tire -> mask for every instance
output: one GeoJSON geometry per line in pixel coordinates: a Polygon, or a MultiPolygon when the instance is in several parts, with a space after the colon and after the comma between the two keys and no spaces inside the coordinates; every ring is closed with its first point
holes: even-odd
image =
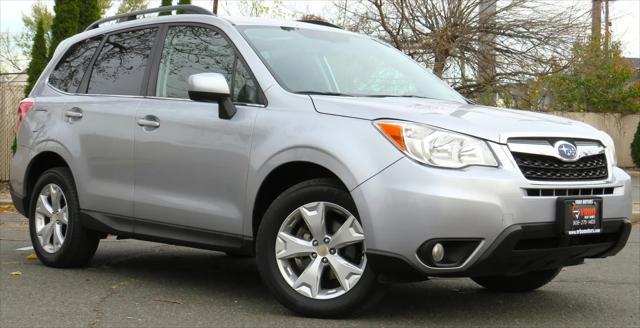
{"type": "Polygon", "coordinates": [[[29,224],[31,241],[36,254],[41,262],[47,266],[61,268],[77,267],[86,265],[94,255],[100,240],[100,234],[83,228],[80,221],[79,203],[74,181],[69,168],[57,167],[45,171],[38,179],[32,191],[29,212],[29,224]],[[44,200],[52,211],[47,210],[39,196],[49,194],[44,200]],[[57,207],[52,195],[58,195],[62,192],[57,207]],[[46,232],[45,226],[51,226],[51,237],[46,232]],[[61,213],[56,216],[51,216],[47,221],[47,215],[54,212],[61,213]],[[43,242],[46,238],[47,242],[43,242]]]}
{"type": "Polygon", "coordinates": [[[490,290],[502,292],[509,292],[513,293],[533,291],[545,285],[554,279],[560,272],[561,268],[555,269],[531,272],[515,276],[498,276],[476,277],[472,277],[471,279],[478,284],[490,290]]]}
{"type": "MultiPolygon", "coordinates": [[[[338,205],[316,213],[329,213],[333,215],[343,210],[349,211],[356,220],[350,217],[342,223],[361,229],[358,218],[356,207],[350,195],[334,179],[315,179],[300,183],[288,189],[275,199],[266,212],[258,230],[256,244],[256,260],[259,272],[264,283],[279,302],[292,311],[308,317],[333,318],[351,315],[371,303],[371,299],[379,299],[383,290],[377,280],[377,276],[366,264],[366,254],[363,240],[341,248],[336,243],[334,248],[329,249],[330,244],[324,238],[317,247],[318,252],[294,258],[282,260],[276,257],[277,241],[282,245],[280,235],[282,227],[291,227],[283,222],[295,219],[295,214],[303,205],[327,203],[322,207],[338,205]],[[299,281],[291,282],[291,277],[286,278],[286,270],[282,270],[280,266],[293,260],[294,265],[300,261],[309,261],[307,268],[298,272],[298,279],[315,263],[322,267],[316,281],[320,281],[317,296],[312,296],[313,288],[293,287],[299,281]],[[352,273],[344,277],[360,277],[353,285],[347,279],[339,279],[335,268],[340,266],[336,260],[338,255],[343,259],[348,258],[347,251],[361,246],[360,251],[351,252],[360,259],[349,263],[362,269],[360,276],[352,273]],[[327,290],[341,290],[331,296],[321,295],[322,284],[336,284],[341,282],[336,289],[327,290]],[[300,290],[306,290],[306,295],[300,290]]],[[[347,239],[337,238],[337,230],[333,230],[331,242],[347,239]]],[[[331,222],[328,217],[320,222],[331,222]]],[[[315,240],[309,228],[310,239],[315,240]]],[[[364,239],[364,233],[356,235],[364,239]]],[[[325,236],[332,230],[327,228],[325,236]]]]}

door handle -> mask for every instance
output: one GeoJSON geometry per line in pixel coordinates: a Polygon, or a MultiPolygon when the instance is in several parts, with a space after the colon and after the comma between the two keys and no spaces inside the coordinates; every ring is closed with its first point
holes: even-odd
{"type": "Polygon", "coordinates": [[[64,115],[67,117],[71,118],[75,118],[78,119],[83,117],[83,115],[82,111],[78,108],[72,108],[72,109],[65,111],[64,115]]]}
{"type": "Polygon", "coordinates": [[[65,112],[65,116],[73,118],[82,118],[83,116],[83,114],[79,112],[67,111],[65,112]]]}
{"type": "Polygon", "coordinates": [[[146,130],[153,129],[160,127],[160,120],[156,117],[152,115],[148,115],[138,120],[138,125],[142,127],[146,130]]]}
{"type": "Polygon", "coordinates": [[[138,123],[139,126],[146,127],[159,127],[160,125],[160,123],[156,121],[145,119],[139,119],[137,123],[138,123]]]}

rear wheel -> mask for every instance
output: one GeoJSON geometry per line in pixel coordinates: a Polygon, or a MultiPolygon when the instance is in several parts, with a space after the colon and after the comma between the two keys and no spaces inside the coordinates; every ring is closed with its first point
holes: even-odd
{"type": "Polygon", "coordinates": [[[290,309],[303,315],[317,317],[337,317],[351,314],[372,298],[378,289],[377,276],[367,267],[365,236],[353,201],[348,193],[332,180],[326,179],[317,179],[301,183],[287,190],[274,201],[265,214],[257,235],[256,258],[261,276],[270,290],[280,302],[290,309]]]}
{"type": "Polygon", "coordinates": [[[471,278],[473,281],[486,288],[491,290],[503,292],[525,292],[537,289],[545,285],[554,279],[558,275],[562,268],[554,269],[531,272],[515,276],[498,276],[476,277],[471,278]]]}
{"type": "Polygon", "coordinates": [[[31,199],[29,222],[31,241],[38,258],[47,266],[58,267],[72,267],[85,265],[93,256],[97,248],[100,237],[98,233],[84,229],[81,225],[79,219],[79,204],[74,182],[70,170],[58,167],[45,171],[36,182],[31,199]]]}

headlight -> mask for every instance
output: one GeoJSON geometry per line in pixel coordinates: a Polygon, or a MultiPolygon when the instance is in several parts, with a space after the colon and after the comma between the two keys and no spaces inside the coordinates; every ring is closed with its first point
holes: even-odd
{"type": "Polygon", "coordinates": [[[603,137],[603,143],[606,149],[609,153],[610,161],[611,159],[612,166],[617,166],[617,160],[614,141],[613,140],[606,132],[602,131],[601,130],[603,137]]]}
{"type": "Polygon", "coordinates": [[[421,163],[433,166],[447,168],[461,168],[472,165],[489,166],[498,167],[497,160],[485,141],[465,135],[414,123],[392,120],[378,120],[373,123],[382,134],[386,137],[399,149],[408,156],[421,163]]]}

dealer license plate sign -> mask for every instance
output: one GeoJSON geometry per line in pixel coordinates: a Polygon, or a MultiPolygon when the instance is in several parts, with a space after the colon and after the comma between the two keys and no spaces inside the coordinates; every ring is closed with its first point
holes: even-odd
{"type": "Polygon", "coordinates": [[[577,235],[598,234],[602,232],[602,198],[573,198],[569,199],[561,198],[558,201],[558,218],[565,234],[572,235],[577,235]]]}

